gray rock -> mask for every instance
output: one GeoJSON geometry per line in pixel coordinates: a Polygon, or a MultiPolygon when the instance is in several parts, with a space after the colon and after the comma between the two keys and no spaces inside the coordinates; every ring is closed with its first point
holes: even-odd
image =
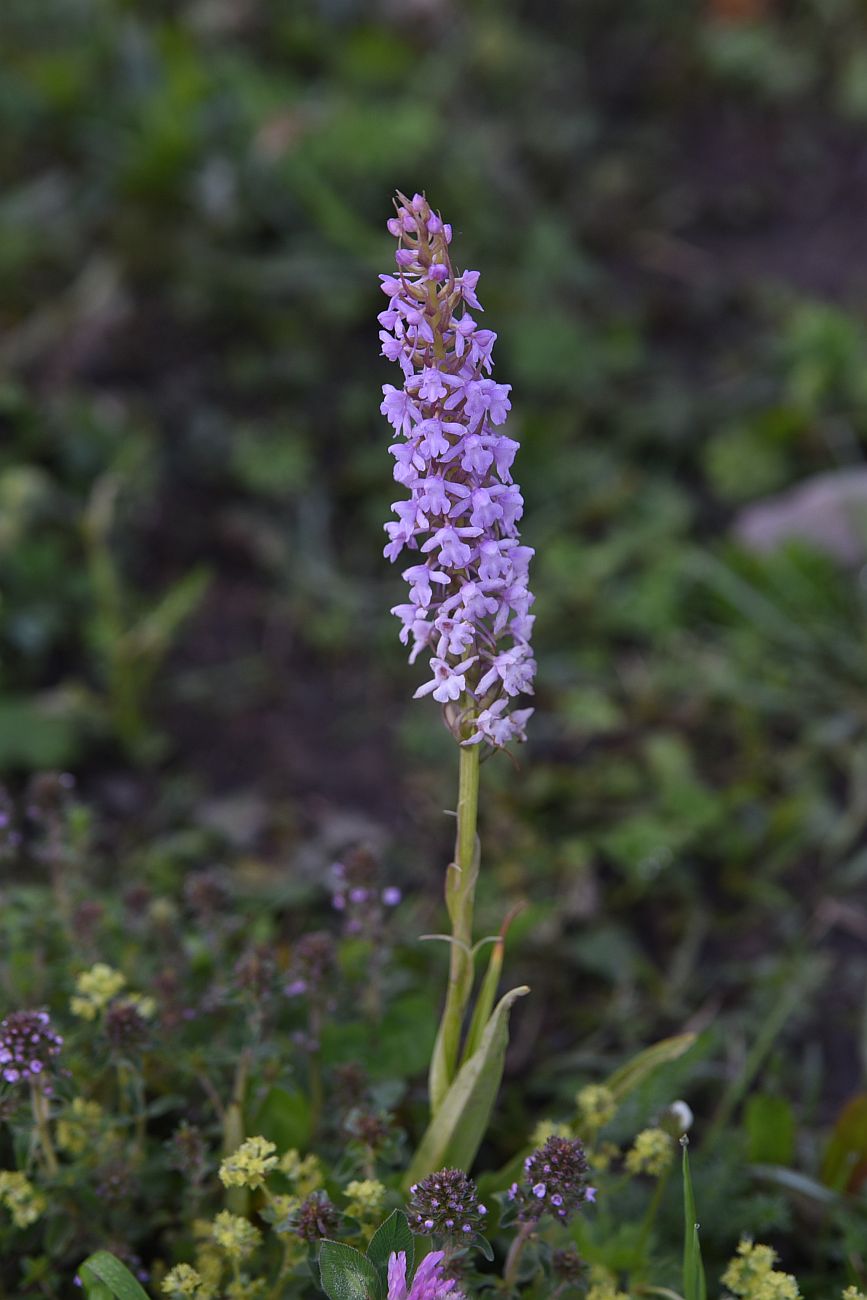
{"type": "Polygon", "coordinates": [[[858,467],[839,470],[815,476],[784,492],[754,503],[739,513],[732,529],[738,540],[748,548],[760,553],[768,553],[791,541],[801,541],[822,551],[846,565],[857,566],[867,561],[867,468],[858,467]]]}

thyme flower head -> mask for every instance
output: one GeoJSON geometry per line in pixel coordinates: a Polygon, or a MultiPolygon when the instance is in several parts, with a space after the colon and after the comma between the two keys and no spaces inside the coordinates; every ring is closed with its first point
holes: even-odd
{"type": "Polygon", "coordinates": [[[11,1013],[0,1024],[0,1077],[8,1083],[15,1083],[37,1077],[45,1071],[51,1059],[58,1055],[63,1044],[63,1038],[54,1031],[51,1025],[49,1015],[44,1011],[21,1010],[11,1013]]]}
{"type": "Polygon", "coordinates": [[[325,1192],[317,1191],[310,1194],[298,1208],[293,1217],[294,1232],[301,1240],[311,1243],[333,1236],[339,1226],[339,1214],[325,1192]]]}
{"type": "Polygon", "coordinates": [[[595,1200],[595,1191],[587,1185],[588,1165],[583,1146],[579,1140],[553,1136],[524,1161],[525,1177],[521,1184],[513,1183],[509,1191],[509,1199],[517,1205],[519,1219],[525,1222],[538,1221],[547,1213],[560,1222],[567,1223],[584,1202],[595,1200]]]}
{"type": "Polygon", "coordinates": [[[391,1253],[388,1263],[388,1285],[387,1300],[465,1300],[463,1293],[458,1291],[454,1280],[445,1277],[442,1264],[445,1252],[437,1251],[429,1254],[422,1260],[409,1287],[406,1279],[407,1267],[405,1252],[391,1253]]]}
{"type": "Polygon", "coordinates": [[[130,1051],[145,1045],[150,1035],[148,1020],[155,1010],[153,999],[133,994],[110,1003],[106,1010],[104,1023],[105,1033],[112,1047],[119,1051],[130,1051]]]}
{"type": "Polygon", "coordinates": [[[402,572],[409,585],[409,600],[391,610],[402,621],[401,641],[411,645],[410,663],[423,651],[430,652],[431,678],[415,691],[416,698],[428,694],[443,705],[446,723],[462,744],[485,744],[495,749],[525,738],[524,727],[533,709],[513,709],[514,698],[532,692],[535,664],[530,645],[533,621],[527,573],[533,550],[521,544],[517,525],[523,514],[523,497],[510,472],[519,444],[500,430],[510,413],[510,386],[491,379],[494,332],[480,327],[471,312],[483,311],[476,294],[478,271],[455,271],[448,251],[453,231],[419,194],[411,200],[400,194],[388,229],[398,240],[396,273],[380,277],[389,303],[380,315],[382,354],[402,368],[403,387],[384,385],[381,410],[394,429],[394,478],[410,495],[392,506],[396,520],[384,525],[389,539],[384,554],[393,562],[409,549],[413,562],[402,572]]]}
{"type": "Polygon", "coordinates": [[[411,1231],[418,1234],[432,1234],[453,1239],[468,1239],[481,1229],[487,1210],[480,1202],[476,1184],[459,1169],[443,1169],[428,1176],[411,1187],[407,1210],[411,1231]]]}
{"type": "Polygon", "coordinates": [[[306,934],[300,937],[295,947],[290,973],[290,981],[284,988],[285,996],[296,997],[303,994],[318,995],[331,976],[336,962],[336,953],[334,941],[328,932],[320,931],[306,934]]]}
{"type": "Polygon", "coordinates": [[[583,1259],[574,1247],[567,1247],[553,1252],[551,1259],[552,1273],[556,1279],[569,1285],[576,1285],[583,1279],[586,1269],[583,1259]]]}

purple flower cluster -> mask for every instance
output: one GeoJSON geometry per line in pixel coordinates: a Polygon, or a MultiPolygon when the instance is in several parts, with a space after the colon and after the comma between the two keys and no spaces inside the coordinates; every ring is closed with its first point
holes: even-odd
{"type": "Polygon", "coordinates": [[[480,1202],[477,1186],[463,1171],[456,1169],[443,1169],[428,1176],[411,1187],[408,1208],[409,1227],[416,1234],[433,1234],[450,1239],[468,1239],[481,1229],[487,1210],[480,1202]]]}
{"type": "Polygon", "coordinates": [[[401,902],[402,891],[394,885],[379,888],[379,865],[374,855],[364,848],[354,848],[346,854],[343,861],[333,862],[330,871],[330,886],[332,894],[332,906],[344,917],[344,932],[348,935],[360,935],[374,940],[381,933],[386,909],[394,908],[401,902]]]}
{"type": "Polygon", "coordinates": [[[336,953],[334,941],[329,933],[324,931],[317,931],[301,936],[296,945],[290,970],[290,980],[283,990],[287,997],[297,997],[306,993],[316,997],[332,977],[336,959],[336,953]]]}
{"type": "Polygon", "coordinates": [[[313,1243],[334,1235],[339,1225],[339,1214],[325,1192],[317,1191],[309,1195],[286,1223],[291,1225],[296,1235],[308,1243],[313,1243]]]}
{"type": "Polygon", "coordinates": [[[533,709],[512,709],[514,697],[532,692],[535,666],[530,644],[533,622],[527,572],[533,549],[521,545],[517,525],[523,513],[523,499],[510,471],[519,444],[500,430],[510,412],[510,386],[491,379],[494,332],[479,327],[471,312],[483,310],[476,295],[478,271],[456,274],[448,253],[453,231],[418,193],[410,200],[398,194],[397,215],[388,222],[388,229],[399,241],[396,274],[380,277],[389,305],[379,316],[383,355],[400,365],[405,380],[401,389],[384,384],[381,409],[398,436],[390,451],[395,458],[394,479],[409,491],[409,498],[392,505],[396,520],[387,524],[386,556],[393,562],[408,548],[418,560],[402,571],[409,585],[409,601],[392,609],[402,622],[401,641],[411,645],[410,663],[424,650],[430,651],[431,678],[415,692],[417,698],[430,693],[444,706],[447,723],[461,743],[500,747],[525,738],[525,725],[533,709]]]}
{"type": "Polygon", "coordinates": [[[464,1300],[463,1293],[459,1292],[453,1279],[445,1277],[442,1265],[445,1252],[437,1251],[429,1254],[422,1260],[408,1288],[407,1281],[407,1260],[404,1252],[391,1253],[388,1263],[388,1287],[387,1300],[464,1300]]]}
{"type": "Polygon", "coordinates": [[[50,1059],[58,1055],[64,1041],[52,1028],[49,1016],[45,1011],[25,1011],[12,1012],[0,1024],[0,1075],[6,1082],[13,1083],[38,1077],[47,1069],[50,1059]]]}
{"type": "Polygon", "coordinates": [[[595,1190],[587,1185],[588,1164],[582,1143],[578,1140],[553,1136],[524,1161],[525,1179],[521,1184],[513,1183],[509,1190],[509,1200],[516,1204],[521,1221],[538,1221],[547,1213],[562,1223],[568,1222],[582,1203],[595,1200],[595,1190]]]}

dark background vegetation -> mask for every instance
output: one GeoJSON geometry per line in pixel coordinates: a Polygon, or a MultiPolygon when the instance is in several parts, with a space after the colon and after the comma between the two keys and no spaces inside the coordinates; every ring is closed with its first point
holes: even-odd
{"type": "MultiPolygon", "coordinates": [[[[820,1180],[826,1139],[845,1101],[861,1091],[865,1056],[867,691],[863,568],[797,546],[759,557],[731,540],[739,510],[818,472],[861,466],[866,438],[867,25],[860,0],[672,0],[512,2],[314,0],[4,0],[0,20],[0,767],[14,789],[43,768],[70,769],[98,827],[93,881],[230,860],[272,879],[315,874],[350,843],[371,843],[432,926],[448,843],[455,753],[431,703],[410,701],[421,669],[407,667],[388,608],[400,598],[401,578],[380,556],[392,488],[378,386],[394,377],[376,352],[377,274],[393,256],[384,225],[394,188],[423,189],[454,225],[457,262],[481,270],[486,323],[498,331],[497,378],[511,383],[537,603],[538,691],[530,741],[515,768],[502,756],[483,770],[484,927],[521,897],[531,904],[516,926],[512,968],[535,992],[517,1013],[507,1088],[490,1156],[510,1154],[515,1133],[628,1052],[686,1026],[706,1032],[673,1083],[701,1116],[694,1140],[705,1226],[786,1239],[818,1213],[814,1188],[705,1176],[724,1156],[711,1126],[732,1125],[728,1156],[820,1180]],[[795,1121],[768,1155],[760,1107],[795,1121]]],[[[864,1150],[851,1138],[850,1191],[858,1196],[864,1150]]],[[[823,1269],[804,1233],[789,1262],[823,1269]]]]}

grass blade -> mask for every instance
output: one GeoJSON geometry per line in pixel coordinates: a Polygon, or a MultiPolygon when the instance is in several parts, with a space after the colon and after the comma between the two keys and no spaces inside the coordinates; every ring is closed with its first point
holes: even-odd
{"type": "Polygon", "coordinates": [[[684,1300],[706,1300],[706,1282],[699,1238],[699,1225],[697,1221],[695,1201],[688,1156],[688,1140],[684,1135],[681,1139],[683,1154],[684,1223],[684,1259],[683,1264],[684,1286],[684,1300]]]}

